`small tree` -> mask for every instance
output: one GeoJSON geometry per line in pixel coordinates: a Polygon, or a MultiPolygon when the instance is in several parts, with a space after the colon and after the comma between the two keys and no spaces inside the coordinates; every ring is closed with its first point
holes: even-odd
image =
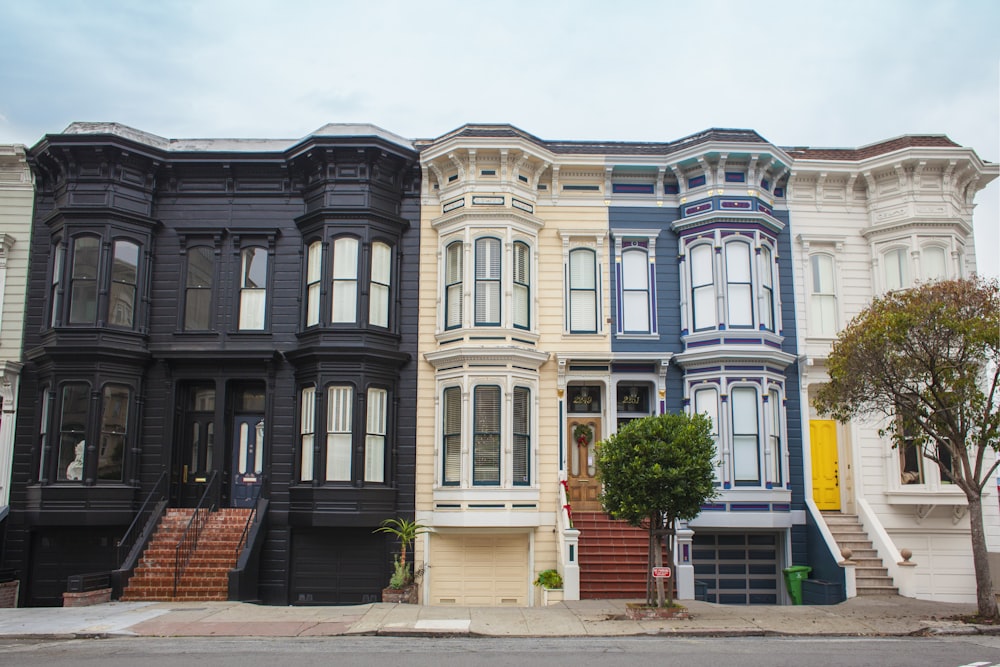
{"type": "MultiPolygon", "coordinates": [[[[673,539],[677,520],[691,520],[699,514],[702,504],[715,496],[713,459],[715,452],[710,420],[702,415],[664,414],[631,421],[615,434],[598,444],[596,465],[603,488],[601,499],[604,509],[611,517],[624,520],[636,527],[647,526],[649,533],[649,555],[647,573],[647,603],[665,607],[664,579],[655,579],[655,601],[652,568],[663,565],[663,537],[667,536],[668,562],[673,565],[673,539]]],[[[667,580],[666,605],[673,605],[673,576],[667,580]]]]}
{"type": "Polygon", "coordinates": [[[426,527],[413,521],[403,518],[389,518],[384,520],[374,532],[380,532],[389,534],[395,537],[400,543],[400,555],[394,558],[394,572],[390,580],[390,588],[398,589],[403,588],[413,583],[413,576],[407,561],[407,553],[418,535],[426,533],[426,527]]]}
{"type": "Polygon", "coordinates": [[[992,589],[983,521],[982,494],[987,484],[992,482],[998,463],[987,462],[987,454],[1000,445],[1000,414],[998,410],[1000,367],[1000,294],[996,281],[969,279],[933,283],[877,298],[839,334],[828,359],[829,382],[820,389],[814,402],[818,411],[845,422],[858,415],[876,414],[890,418],[882,433],[890,435],[895,448],[913,448],[940,468],[941,474],[964,492],[967,499],[979,614],[987,618],[997,617],[997,604],[992,589]]]}

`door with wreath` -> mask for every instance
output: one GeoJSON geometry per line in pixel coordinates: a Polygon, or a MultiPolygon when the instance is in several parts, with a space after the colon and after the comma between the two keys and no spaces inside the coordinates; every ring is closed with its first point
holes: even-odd
{"type": "Polygon", "coordinates": [[[566,432],[568,440],[567,447],[567,488],[570,503],[574,512],[601,512],[602,508],[599,499],[600,487],[595,466],[596,452],[596,445],[602,438],[601,420],[602,394],[600,385],[567,386],[567,401],[568,415],[566,432]]]}

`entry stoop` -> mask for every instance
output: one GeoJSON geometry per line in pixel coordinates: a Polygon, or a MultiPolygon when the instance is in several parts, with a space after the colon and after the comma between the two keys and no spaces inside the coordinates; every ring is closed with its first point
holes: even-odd
{"type": "Polygon", "coordinates": [[[228,573],[236,564],[238,558],[237,549],[251,509],[225,508],[211,513],[203,529],[196,549],[182,575],[175,596],[174,587],[176,548],[193,514],[193,509],[168,509],[121,596],[124,601],[157,600],[224,601],[228,599],[228,573]]]}
{"type": "Polygon", "coordinates": [[[837,511],[822,511],[821,513],[840,550],[851,549],[851,559],[855,564],[856,586],[858,596],[898,595],[898,590],[878,554],[859,521],[857,515],[847,514],[837,511]]]}
{"type": "Polygon", "coordinates": [[[579,543],[580,599],[645,599],[647,574],[649,537],[646,530],[634,527],[623,521],[610,519],[607,515],[597,512],[573,512],[573,527],[580,531],[579,543]]]}

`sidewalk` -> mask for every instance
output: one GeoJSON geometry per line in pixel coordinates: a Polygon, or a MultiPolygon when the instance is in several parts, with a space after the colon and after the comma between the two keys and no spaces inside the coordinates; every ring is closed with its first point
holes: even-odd
{"type": "Polygon", "coordinates": [[[624,619],[626,600],[591,600],[564,602],[548,607],[441,607],[382,603],[353,606],[308,606],[280,607],[231,602],[116,602],[80,608],[34,608],[0,609],[0,638],[63,638],[136,636],[316,637],[348,635],[443,636],[521,636],[530,637],[664,635],[687,636],[900,636],[930,634],[1000,634],[1000,626],[969,625],[954,618],[975,613],[975,604],[938,603],[893,596],[857,598],[831,606],[735,606],[685,600],[691,619],[636,621],[624,619]]]}

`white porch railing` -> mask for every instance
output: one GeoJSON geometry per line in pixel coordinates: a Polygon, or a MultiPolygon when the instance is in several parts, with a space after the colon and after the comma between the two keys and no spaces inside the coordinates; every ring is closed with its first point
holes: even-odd
{"type": "Polygon", "coordinates": [[[572,511],[568,498],[565,472],[560,473],[559,493],[558,530],[558,543],[560,553],[558,563],[558,569],[563,579],[564,600],[580,600],[580,572],[578,560],[579,554],[579,539],[580,531],[574,528],[572,524],[572,511]]]}

